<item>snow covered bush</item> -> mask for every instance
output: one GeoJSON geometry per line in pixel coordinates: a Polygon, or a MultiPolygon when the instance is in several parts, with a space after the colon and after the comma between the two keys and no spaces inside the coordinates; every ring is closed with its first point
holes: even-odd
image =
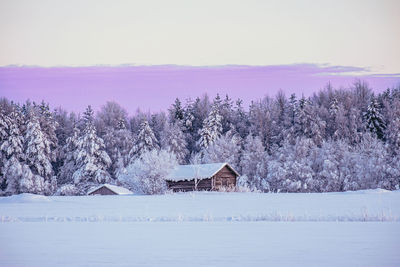
{"type": "Polygon", "coordinates": [[[118,179],[120,182],[136,193],[145,194],[161,194],[167,192],[167,185],[165,179],[169,173],[177,164],[177,160],[174,154],[165,150],[161,150],[153,149],[154,150],[142,152],[141,156],[128,165],[124,171],[119,174],[118,179]]]}
{"type": "Polygon", "coordinates": [[[74,184],[65,184],[60,187],[55,194],[55,195],[64,196],[72,196],[79,195],[79,191],[74,184]]]}

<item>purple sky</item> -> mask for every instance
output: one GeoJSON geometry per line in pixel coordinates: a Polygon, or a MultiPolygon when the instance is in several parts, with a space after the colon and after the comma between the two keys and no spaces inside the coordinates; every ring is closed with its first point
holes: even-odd
{"type": "Polygon", "coordinates": [[[163,66],[127,66],[57,67],[48,68],[40,67],[0,67],[0,96],[19,102],[23,102],[27,99],[38,101],[44,100],[50,103],[52,107],[61,106],[70,111],[82,112],[89,103],[97,109],[108,100],[113,100],[121,104],[130,114],[134,113],[137,109],[155,111],[166,110],[177,96],[183,101],[189,97],[194,98],[206,93],[212,98],[218,93],[222,95],[228,94],[233,99],[242,98],[247,106],[251,100],[259,99],[266,95],[274,96],[280,88],[288,95],[293,92],[299,95],[303,94],[308,95],[321,89],[330,81],[334,87],[350,87],[357,77],[367,82],[373,89],[378,92],[390,87],[400,84],[400,74],[376,75],[369,74],[367,69],[352,67],[330,66],[319,66],[311,64],[297,64],[295,65],[258,66],[229,66],[199,67],[167,65],[163,66]],[[351,73],[366,73],[363,75],[355,75],[351,73]]]}

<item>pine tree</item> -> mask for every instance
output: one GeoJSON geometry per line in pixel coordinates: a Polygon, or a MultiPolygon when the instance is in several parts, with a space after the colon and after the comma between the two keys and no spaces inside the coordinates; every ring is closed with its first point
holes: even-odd
{"type": "MultiPolygon", "coordinates": [[[[5,111],[0,105],[0,146],[2,146],[3,142],[8,139],[9,133],[9,128],[11,123],[10,119],[5,112],[5,111]]],[[[2,154],[4,153],[0,153],[0,192],[5,189],[6,185],[6,182],[3,169],[4,167],[4,159],[5,155],[2,154]]]]}
{"type": "Polygon", "coordinates": [[[376,135],[379,139],[383,139],[384,135],[384,131],[386,127],[383,116],[381,115],[380,110],[379,104],[375,98],[373,98],[368,106],[368,108],[364,115],[366,126],[366,127],[371,133],[376,134],[376,135]]]}
{"type": "Polygon", "coordinates": [[[111,161],[105,150],[104,140],[97,136],[94,124],[93,111],[89,105],[84,114],[85,128],[77,143],[77,148],[75,152],[76,165],[77,169],[72,175],[75,184],[80,186],[81,193],[83,193],[93,184],[109,182],[111,178],[107,170],[111,163],[111,161]]]}
{"type": "Polygon", "coordinates": [[[228,97],[230,96],[226,95],[224,100],[222,101],[220,109],[220,114],[222,117],[221,126],[222,124],[222,130],[221,134],[224,134],[231,129],[231,125],[233,124],[233,101],[228,97]]]}
{"type": "Polygon", "coordinates": [[[6,139],[8,138],[9,133],[8,133],[11,122],[9,117],[5,112],[5,110],[0,107],[0,144],[6,139]]]}
{"type": "Polygon", "coordinates": [[[219,112],[219,108],[218,103],[217,101],[216,103],[214,103],[210,112],[208,116],[203,122],[203,128],[199,131],[200,137],[200,141],[199,139],[198,146],[202,149],[207,149],[209,145],[211,145],[217,139],[221,136],[222,131],[222,127],[221,120],[222,122],[222,117],[219,112]]]}
{"type": "Polygon", "coordinates": [[[250,130],[251,133],[260,137],[266,150],[270,150],[272,143],[272,135],[273,137],[272,127],[273,119],[272,121],[271,111],[272,99],[268,97],[264,97],[261,101],[252,102],[249,108],[249,120],[251,125],[250,130]]]}
{"type": "Polygon", "coordinates": [[[338,101],[336,97],[335,96],[329,104],[329,118],[328,116],[326,131],[328,136],[333,137],[336,131],[336,119],[338,115],[339,111],[339,105],[338,101]]]}
{"type": "Polygon", "coordinates": [[[181,102],[179,99],[180,98],[176,98],[174,103],[170,109],[168,110],[169,112],[169,122],[175,124],[175,123],[179,123],[179,124],[183,123],[184,117],[184,111],[182,107],[181,102]]]}
{"type": "Polygon", "coordinates": [[[41,129],[40,124],[38,120],[35,115],[32,115],[27,125],[27,131],[25,137],[25,143],[26,149],[25,153],[27,162],[31,169],[33,173],[41,176],[49,180],[53,173],[51,162],[51,143],[41,129]]]}
{"type": "MultiPolygon", "coordinates": [[[[6,125],[8,129],[8,136],[2,136],[3,140],[0,144],[1,166],[2,166],[1,171],[2,173],[0,177],[0,192],[2,191],[8,194],[14,194],[20,192],[20,182],[22,178],[23,169],[29,168],[23,163],[24,156],[23,151],[23,144],[24,140],[20,133],[18,124],[18,118],[19,114],[14,110],[6,119],[6,125]]],[[[4,126],[4,123],[1,124],[4,126]]]]}
{"type": "Polygon", "coordinates": [[[24,192],[39,193],[50,194],[56,189],[56,181],[53,175],[53,171],[51,163],[52,152],[51,147],[51,141],[48,140],[47,135],[43,133],[37,116],[32,112],[29,117],[25,137],[25,152],[26,162],[30,169],[33,175],[25,180],[22,187],[24,192]]]}
{"type": "Polygon", "coordinates": [[[235,127],[241,138],[245,138],[249,133],[250,123],[248,119],[248,115],[246,111],[244,110],[243,105],[242,106],[243,102],[240,98],[236,101],[236,105],[235,108],[233,112],[233,119],[232,117],[233,122],[232,122],[235,127]]]}
{"type": "Polygon", "coordinates": [[[186,158],[189,152],[187,148],[187,145],[185,137],[180,127],[176,124],[166,124],[166,126],[164,129],[163,134],[161,140],[161,147],[166,150],[171,152],[174,153],[177,159],[179,164],[184,164],[186,160],[186,158]]]}
{"type": "Polygon", "coordinates": [[[283,91],[279,91],[274,101],[272,109],[272,115],[271,113],[272,120],[271,129],[272,135],[271,137],[272,145],[280,145],[283,141],[285,138],[285,129],[287,121],[288,106],[288,102],[285,95],[283,91]]]}
{"type": "Polygon", "coordinates": [[[399,100],[393,101],[390,112],[389,113],[388,125],[385,132],[386,136],[386,139],[393,153],[393,154],[400,155],[400,98],[399,100]]]}
{"type": "Polygon", "coordinates": [[[72,177],[77,168],[76,163],[75,151],[77,150],[78,146],[78,142],[80,131],[76,126],[73,129],[73,134],[66,139],[66,144],[63,146],[62,151],[63,164],[58,175],[58,184],[60,185],[67,184],[71,184],[74,182],[72,177]]]}
{"type": "Polygon", "coordinates": [[[139,157],[140,157],[140,155],[146,151],[150,151],[154,149],[158,149],[159,148],[158,141],[155,136],[151,128],[146,120],[145,120],[141,123],[138,135],[131,150],[130,149],[129,155],[131,162],[135,159],[139,157]]]}
{"type": "Polygon", "coordinates": [[[58,143],[56,132],[58,125],[57,121],[53,118],[53,114],[50,111],[49,105],[42,101],[42,103],[38,106],[37,107],[39,116],[38,117],[40,125],[42,131],[46,136],[46,137],[50,144],[51,152],[51,159],[54,160],[55,156],[54,152],[56,147],[58,143]]]}

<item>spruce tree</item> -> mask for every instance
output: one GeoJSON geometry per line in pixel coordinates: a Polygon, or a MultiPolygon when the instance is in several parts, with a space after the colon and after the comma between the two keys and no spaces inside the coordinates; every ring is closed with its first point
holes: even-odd
{"type": "Polygon", "coordinates": [[[72,184],[73,182],[72,176],[75,171],[77,170],[75,152],[77,150],[78,146],[78,142],[80,131],[76,126],[73,129],[72,135],[70,136],[66,139],[66,143],[61,150],[61,152],[63,160],[63,164],[60,169],[60,171],[58,175],[58,184],[61,185],[69,183],[72,184]]]}
{"type": "Polygon", "coordinates": [[[21,184],[21,191],[25,192],[47,194],[51,194],[56,188],[56,180],[53,176],[54,173],[51,162],[52,158],[52,154],[51,141],[49,141],[47,136],[42,130],[36,114],[31,111],[29,115],[29,118],[25,135],[25,160],[33,175],[27,175],[21,184]]]}
{"type": "Polygon", "coordinates": [[[77,144],[77,148],[75,152],[76,165],[77,169],[72,175],[75,184],[79,186],[80,190],[80,193],[84,193],[91,185],[109,182],[111,178],[107,170],[111,163],[110,158],[106,152],[103,139],[97,136],[96,129],[94,125],[93,111],[89,105],[84,114],[85,127],[82,134],[78,140],[77,144]]]}
{"type": "Polygon", "coordinates": [[[145,120],[141,123],[139,131],[138,136],[137,136],[133,146],[129,153],[130,160],[131,162],[142,155],[144,152],[159,148],[158,141],[155,136],[153,131],[146,120],[145,120]]]}
{"type": "Polygon", "coordinates": [[[380,112],[380,108],[378,103],[376,99],[374,98],[373,98],[368,106],[367,110],[364,115],[366,126],[367,129],[378,137],[378,139],[383,139],[384,135],[384,131],[386,127],[383,116],[380,112]]]}
{"type": "Polygon", "coordinates": [[[34,174],[42,176],[46,179],[50,179],[52,177],[53,173],[51,162],[51,157],[52,153],[51,146],[51,141],[49,141],[46,134],[41,130],[40,124],[36,115],[32,114],[30,120],[28,121],[26,133],[25,138],[25,146],[26,148],[25,152],[27,164],[28,164],[34,174]]]}
{"type": "Polygon", "coordinates": [[[19,129],[18,120],[19,113],[14,110],[7,118],[8,134],[3,140],[0,144],[0,153],[2,161],[1,164],[2,168],[1,169],[2,174],[0,177],[0,192],[2,191],[8,194],[15,194],[20,192],[20,182],[22,178],[23,173],[28,171],[29,167],[24,164],[23,144],[24,140],[20,133],[19,129]]]}
{"type": "Polygon", "coordinates": [[[184,111],[182,107],[181,102],[179,99],[180,98],[176,98],[174,103],[170,109],[168,110],[169,112],[169,119],[170,123],[182,123],[182,122],[184,119],[184,111]]]}
{"type": "Polygon", "coordinates": [[[203,126],[199,133],[200,135],[200,140],[198,141],[198,145],[201,149],[205,149],[221,136],[222,131],[222,127],[221,120],[222,122],[222,117],[219,112],[219,108],[218,103],[218,102],[214,103],[210,112],[208,116],[203,122],[203,126]]]}

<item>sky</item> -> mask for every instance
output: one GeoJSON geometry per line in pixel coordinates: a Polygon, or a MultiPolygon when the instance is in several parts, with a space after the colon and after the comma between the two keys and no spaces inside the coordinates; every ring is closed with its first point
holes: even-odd
{"type": "MultiPolygon", "coordinates": [[[[227,94],[235,100],[239,98],[243,100],[246,107],[250,104],[251,100],[257,100],[267,95],[273,97],[281,89],[288,97],[292,93],[308,96],[326,86],[329,81],[334,88],[347,88],[352,87],[357,78],[346,73],[363,72],[361,68],[334,66],[324,66],[309,64],[300,64],[296,65],[252,66],[244,65],[208,67],[168,65],[158,66],[61,67],[55,68],[29,67],[14,67],[0,68],[0,86],[3,96],[18,102],[24,102],[27,98],[39,102],[43,99],[54,107],[61,106],[70,111],[83,112],[87,105],[91,105],[97,110],[108,101],[115,101],[124,107],[130,114],[134,114],[139,107],[143,111],[155,112],[167,110],[178,96],[183,103],[189,98],[193,99],[206,93],[212,98],[219,94],[222,98],[227,94]]],[[[400,85],[400,75],[371,75],[358,76],[376,91],[382,91],[394,85],[400,85]]]]}
{"type": "MultiPolygon", "coordinates": [[[[42,78],[53,73],[46,68],[58,67],[54,71],[65,78],[63,82],[51,86],[63,89],[62,95],[73,95],[83,78],[79,75],[72,75],[70,67],[79,67],[74,72],[79,72],[84,67],[98,66],[98,80],[88,77],[86,81],[90,80],[90,88],[103,87],[96,96],[95,102],[113,97],[118,98],[110,84],[108,91],[102,84],[106,78],[121,70],[121,66],[153,67],[156,78],[160,71],[160,65],[178,65],[183,69],[197,66],[211,76],[202,76],[201,89],[198,80],[185,78],[184,87],[191,91],[188,95],[200,95],[204,93],[215,93],[217,86],[224,87],[221,92],[227,91],[244,95],[250,83],[257,98],[280,88],[285,90],[296,89],[298,93],[308,90],[317,90],[329,81],[321,80],[320,74],[304,76],[299,90],[283,80],[291,78],[280,72],[282,84],[272,82],[265,84],[272,72],[250,77],[247,86],[229,90],[230,83],[211,83],[226,79],[226,76],[216,79],[214,69],[227,68],[223,75],[238,75],[242,77],[248,75],[230,71],[231,65],[247,66],[252,69],[267,67],[271,70],[278,67],[307,66],[319,67],[323,73],[325,68],[339,66],[348,70],[333,74],[365,78],[369,75],[378,75],[381,81],[386,79],[386,84],[393,82],[394,76],[400,77],[400,0],[322,0],[318,1],[298,0],[261,1],[209,0],[198,1],[180,0],[159,1],[85,0],[0,0],[0,96],[32,98],[44,95],[48,99],[58,99],[54,96],[48,96],[42,88],[50,85],[53,78],[42,78]],[[30,68],[22,67],[18,70],[19,76],[8,76],[9,66],[40,66],[42,71],[36,72],[30,68]],[[67,87],[66,79],[77,79],[69,82],[75,86],[67,87]],[[31,83],[24,83],[25,77],[30,77],[31,83]],[[31,77],[34,72],[43,76],[31,77]],[[103,66],[113,66],[119,69],[107,68],[103,66]]],[[[159,83],[150,79],[145,85],[143,80],[135,80],[130,71],[125,72],[124,79],[148,88],[159,83]]],[[[164,88],[172,95],[182,92],[175,85],[183,81],[177,79],[164,88]]],[[[152,108],[150,102],[139,102],[143,109],[164,108],[165,103],[152,108]]],[[[348,86],[348,79],[343,79],[341,84],[337,78],[338,86],[348,86]]],[[[153,88],[149,91],[161,93],[161,89],[153,88]]],[[[135,96],[136,91],[129,91],[129,95],[135,96]]],[[[75,104],[65,102],[66,106],[75,104]]]]}

